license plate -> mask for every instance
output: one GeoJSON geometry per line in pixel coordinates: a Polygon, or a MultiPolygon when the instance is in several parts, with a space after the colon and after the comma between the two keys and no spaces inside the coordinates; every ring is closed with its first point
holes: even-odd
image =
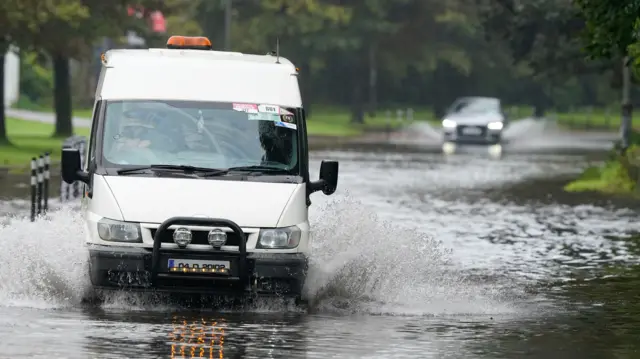
{"type": "Polygon", "coordinates": [[[465,129],[464,127],[462,133],[465,135],[479,135],[483,132],[482,131],[480,128],[476,127],[466,127],[465,129]]]}
{"type": "Polygon", "coordinates": [[[170,272],[199,273],[207,273],[228,274],[230,270],[230,262],[228,261],[205,260],[189,259],[168,259],[168,268],[170,272]]]}

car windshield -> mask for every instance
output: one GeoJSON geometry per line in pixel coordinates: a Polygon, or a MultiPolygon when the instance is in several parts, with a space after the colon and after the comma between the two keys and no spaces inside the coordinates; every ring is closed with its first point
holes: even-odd
{"type": "Polygon", "coordinates": [[[449,112],[451,113],[464,114],[471,114],[494,113],[500,113],[500,105],[498,100],[494,99],[464,99],[456,102],[451,108],[449,112]]]}
{"type": "Polygon", "coordinates": [[[106,108],[103,141],[103,166],[114,168],[130,166],[170,165],[212,168],[216,169],[249,166],[267,166],[295,173],[298,169],[298,153],[297,118],[295,109],[268,104],[168,101],[109,101],[106,108]]]}

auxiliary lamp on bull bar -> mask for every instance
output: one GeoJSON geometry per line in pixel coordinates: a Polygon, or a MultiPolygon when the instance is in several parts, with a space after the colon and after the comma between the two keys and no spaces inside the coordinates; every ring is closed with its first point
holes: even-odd
{"type": "MultiPolygon", "coordinates": [[[[190,229],[182,227],[175,230],[173,234],[173,238],[174,242],[178,245],[178,247],[183,249],[187,247],[192,241],[193,235],[190,229]]],[[[211,246],[215,248],[219,248],[226,244],[227,240],[227,233],[219,229],[212,229],[208,234],[208,242],[211,246]]]]}
{"type": "Polygon", "coordinates": [[[174,241],[178,246],[179,247],[183,249],[192,242],[192,231],[187,228],[182,227],[177,229],[176,229],[173,234],[173,239],[174,241]]]}
{"type": "Polygon", "coordinates": [[[219,229],[214,229],[209,232],[208,237],[208,242],[211,246],[215,248],[219,248],[226,244],[227,240],[227,233],[219,229]]]}

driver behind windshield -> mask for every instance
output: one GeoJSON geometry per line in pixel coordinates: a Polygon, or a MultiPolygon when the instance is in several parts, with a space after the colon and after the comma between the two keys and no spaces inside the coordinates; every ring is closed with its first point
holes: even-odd
{"type": "Polygon", "coordinates": [[[151,119],[140,116],[134,114],[126,113],[120,121],[118,134],[115,136],[110,157],[121,158],[121,163],[135,163],[140,164],[149,162],[149,157],[153,157],[153,152],[150,148],[162,146],[162,136],[156,128],[156,124],[151,119]]]}

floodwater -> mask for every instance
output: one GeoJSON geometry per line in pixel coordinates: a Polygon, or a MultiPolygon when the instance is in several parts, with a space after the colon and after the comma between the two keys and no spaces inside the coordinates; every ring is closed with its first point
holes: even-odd
{"type": "MultiPolygon", "coordinates": [[[[318,193],[312,196],[313,254],[307,289],[312,302],[306,311],[278,302],[263,302],[245,309],[185,308],[161,299],[122,294],[97,307],[80,304],[87,287],[82,225],[74,209],[62,206],[37,223],[16,219],[0,229],[0,357],[93,358],[367,358],[631,358],[640,350],[640,303],[639,241],[632,239],[640,233],[639,213],[631,209],[592,205],[586,195],[568,204],[558,203],[559,182],[578,173],[592,158],[585,141],[572,141],[557,135],[539,136],[537,147],[529,136],[529,151],[506,151],[501,158],[492,158],[477,148],[448,156],[432,152],[395,153],[325,152],[312,154],[316,174],[320,159],[340,159],[340,190],[330,198],[318,193]],[[583,149],[582,154],[549,151],[551,141],[583,149]]],[[[16,201],[4,203],[13,212],[27,210],[16,201]]]]}

